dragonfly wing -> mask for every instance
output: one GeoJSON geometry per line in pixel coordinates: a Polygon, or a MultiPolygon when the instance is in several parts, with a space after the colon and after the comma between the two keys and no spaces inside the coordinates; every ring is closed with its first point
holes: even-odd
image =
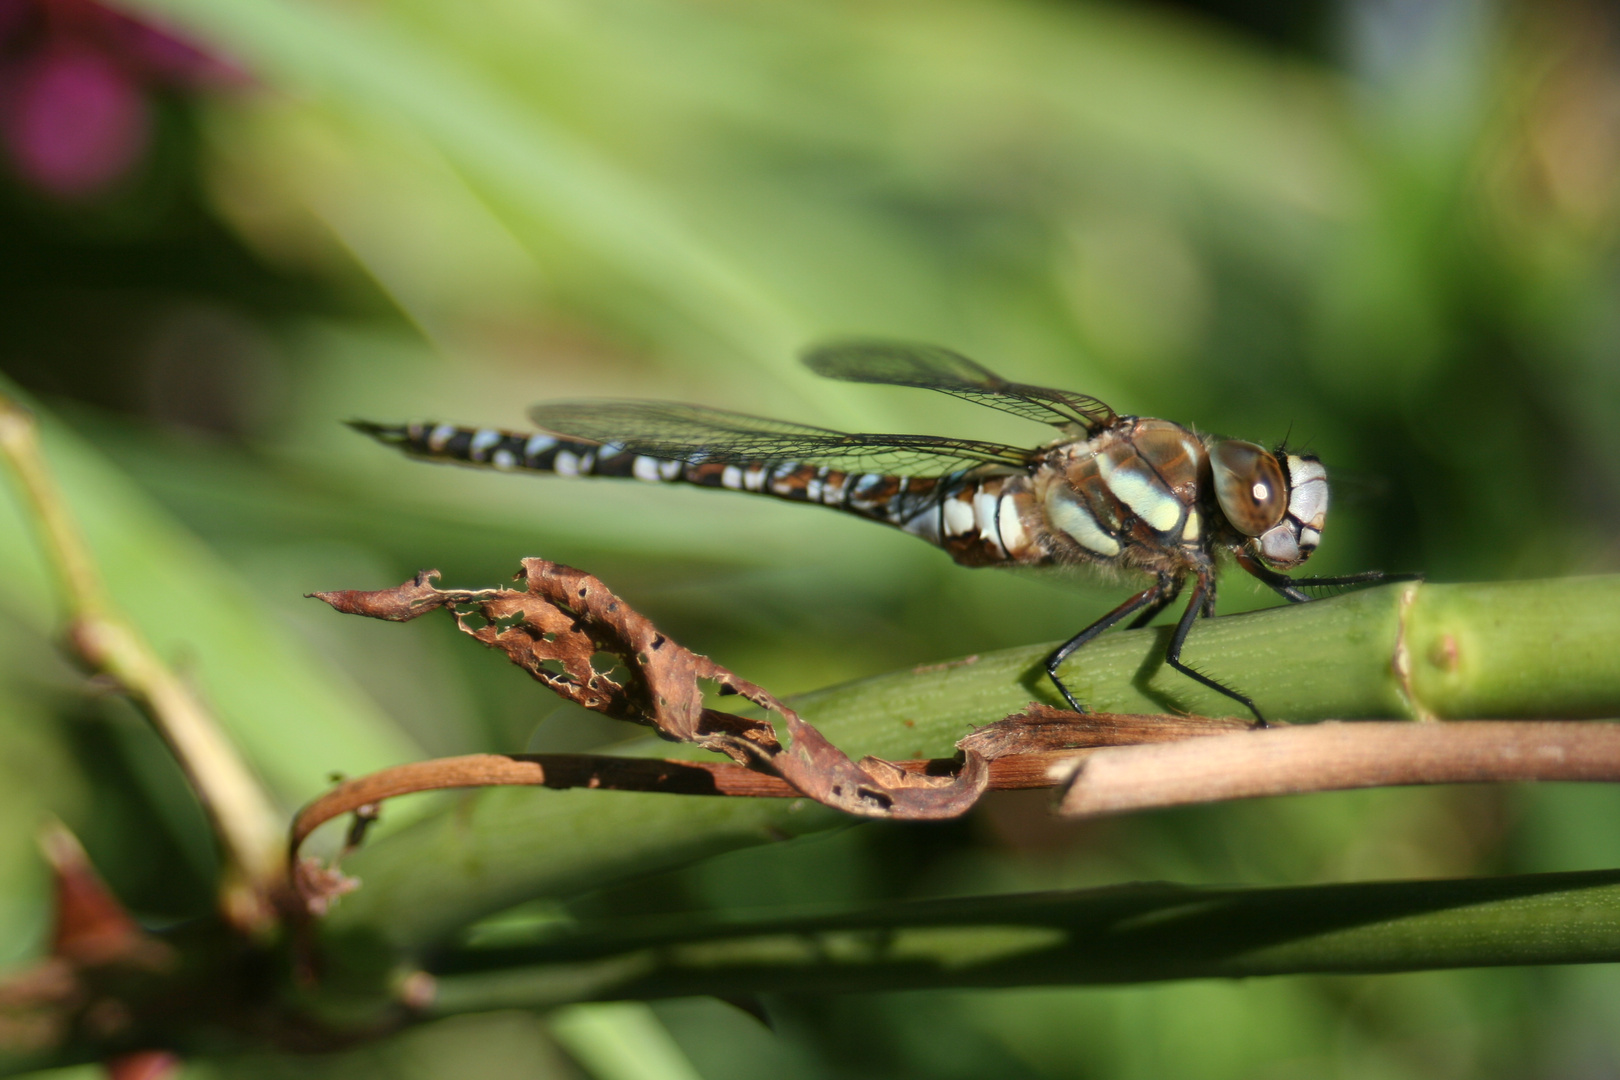
{"type": "Polygon", "coordinates": [[[874,340],[851,340],[814,347],[802,356],[804,364],[821,376],[847,381],[919,387],[936,390],[1040,422],[1062,426],[1078,424],[1093,432],[1114,423],[1115,411],[1092,396],[1008,381],[971,359],[939,346],[874,340]]]}
{"type": "Polygon", "coordinates": [[[737,464],[794,461],[850,471],[906,472],[919,475],[940,475],[985,464],[1024,468],[1031,460],[1033,451],[994,443],[921,435],[854,435],[823,428],[690,405],[636,401],[550,402],[530,409],[531,420],[550,433],[664,460],[737,464]]]}

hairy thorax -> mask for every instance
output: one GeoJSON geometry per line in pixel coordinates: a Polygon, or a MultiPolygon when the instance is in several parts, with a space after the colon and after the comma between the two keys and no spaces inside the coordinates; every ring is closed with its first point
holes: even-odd
{"type": "Polygon", "coordinates": [[[1204,445],[1193,432],[1168,420],[1128,418],[1091,439],[1054,443],[1031,477],[1030,513],[1037,518],[1035,531],[1047,564],[1099,564],[1157,572],[1173,572],[1205,558],[1205,515],[1200,508],[1201,493],[1208,489],[1209,461],[1204,445]]]}

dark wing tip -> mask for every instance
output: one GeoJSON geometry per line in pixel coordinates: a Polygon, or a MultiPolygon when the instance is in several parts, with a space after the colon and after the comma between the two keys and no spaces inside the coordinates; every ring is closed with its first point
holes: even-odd
{"type": "Polygon", "coordinates": [[[799,351],[798,358],[803,365],[817,374],[825,377],[842,378],[847,376],[849,354],[869,355],[893,344],[873,338],[852,337],[838,337],[815,342],[799,351]]]}
{"type": "Polygon", "coordinates": [[[848,336],[815,343],[799,353],[800,362],[818,375],[844,381],[897,385],[948,390],[952,387],[1000,383],[1000,378],[968,358],[942,346],[923,342],[868,336],[848,336]]]}

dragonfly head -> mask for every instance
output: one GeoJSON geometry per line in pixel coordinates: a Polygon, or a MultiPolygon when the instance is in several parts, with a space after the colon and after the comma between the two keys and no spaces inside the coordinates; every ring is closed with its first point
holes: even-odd
{"type": "Polygon", "coordinates": [[[1315,456],[1268,451],[1257,444],[1231,439],[1218,441],[1210,447],[1210,459],[1217,501],[1225,518],[1237,532],[1248,538],[1243,545],[1270,568],[1284,572],[1303,563],[1318,546],[1328,504],[1328,488],[1325,469],[1315,456]]]}

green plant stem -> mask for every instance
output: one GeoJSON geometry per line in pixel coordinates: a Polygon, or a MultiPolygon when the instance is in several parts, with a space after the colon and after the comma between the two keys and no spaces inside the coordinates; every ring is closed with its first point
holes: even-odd
{"type": "MultiPolygon", "coordinates": [[[[1185,656],[1195,666],[1250,692],[1272,716],[1291,720],[1428,715],[1499,717],[1620,715],[1620,576],[1494,585],[1389,585],[1310,603],[1203,622],[1191,637],[1185,656]]],[[[503,789],[466,795],[453,808],[380,839],[346,861],[344,870],[362,880],[362,889],[340,901],[323,926],[333,947],[350,935],[409,950],[429,945],[480,917],[535,896],[563,896],[737,847],[837,825],[847,819],[797,801],[685,798],[618,792],[503,789]]],[[[799,697],[792,705],[852,756],[872,754],[893,759],[943,756],[971,729],[1020,709],[1032,697],[1055,700],[1039,664],[1049,645],[1010,650],[966,662],[879,677],[799,697]]],[[[1163,666],[1167,627],[1107,635],[1081,652],[1065,671],[1072,687],[1095,708],[1121,712],[1227,712],[1229,702],[1163,666]]],[[[679,753],[668,744],[647,741],[636,752],[679,753]]]]}
{"type": "Polygon", "coordinates": [[[55,568],[69,618],[68,639],[75,653],[90,669],[110,676],[151,721],[169,747],[208,814],[235,879],[226,883],[221,900],[229,919],[254,930],[273,921],[269,898],[285,872],[272,800],[199,698],[168,666],[110,599],[86,542],[43,458],[33,415],[11,399],[0,394],[0,454],[10,466],[36,524],[42,546],[55,568]]]}
{"type": "Polygon", "coordinates": [[[1373,973],[1491,965],[1611,962],[1620,958],[1620,870],[1487,879],[1372,883],[1265,889],[1193,888],[1165,884],[890,905],[828,917],[689,925],[672,932],[564,940],[549,946],[461,951],[441,958],[434,1010],[441,1013],[578,1000],[716,994],[866,992],[886,990],[1096,984],[1307,973],[1373,973]]]}

